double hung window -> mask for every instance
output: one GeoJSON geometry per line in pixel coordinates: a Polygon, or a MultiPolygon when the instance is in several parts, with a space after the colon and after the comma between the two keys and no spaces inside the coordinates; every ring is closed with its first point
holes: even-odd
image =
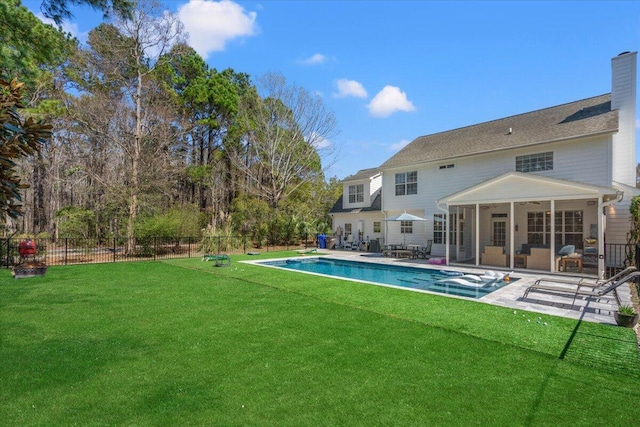
{"type": "Polygon", "coordinates": [[[417,183],[417,171],[411,171],[413,172],[395,173],[395,196],[416,195],[418,186],[417,183]]]}
{"type": "Polygon", "coordinates": [[[357,185],[350,185],[349,188],[349,203],[353,204],[354,203],[362,203],[364,200],[364,184],[359,184],[357,185]]]}

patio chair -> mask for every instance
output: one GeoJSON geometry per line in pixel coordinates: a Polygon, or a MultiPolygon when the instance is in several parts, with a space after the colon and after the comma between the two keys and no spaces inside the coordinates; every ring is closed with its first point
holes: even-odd
{"type": "Polygon", "coordinates": [[[353,249],[354,241],[353,235],[351,234],[349,234],[346,239],[346,240],[344,244],[344,249],[353,249]]]}
{"type": "Polygon", "coordinates": [[[532,285],[527,288],[523,295],[523,299],[527,298],[530,292],[535,291],[543,291],[561,294],[569,294],[573,295],[572,308],[578,296],[595,297],[603,296],[613,292],[617,302],[621,304],[617,292],[617,288],[630,280],[640,276],[640,274],[635,267],[629,267],[606,280],[601,280],[591,281],[583,279],[577,281],[558,279],[560,278],[543,278],[539,279],[532,285]]]}
{"type": "Polygon", "coordinates": [[[528,269],[532,269],[545,270],[549,271],[551,268],[551,264],[550,260],[551,250],[550,248],[531,248],[530,254],[527,257],[526,265],[528,269]]]}
{"type": "Polygon", "coordinates": [[[417,250],[417,255],[420,258],[426,259],[430,257],[431,253],[432,244],[433,240],[428,240],[426,246],[417,250]]]}

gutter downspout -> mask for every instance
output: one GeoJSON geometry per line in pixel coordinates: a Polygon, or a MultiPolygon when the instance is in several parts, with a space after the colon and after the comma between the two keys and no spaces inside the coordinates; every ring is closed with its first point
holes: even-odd
{"type": "Polygon", "coordinates": [[[380,172],[380,176],[381,186],[380,190],[381,206],[381,211],[384,218],[383,222],[385,227],[384,236],[384,245],[380,249],[384,253],[384,249],[388,243],[388,224],[387,220],[388,216],[384,204],[384,172],[380,172]]]}

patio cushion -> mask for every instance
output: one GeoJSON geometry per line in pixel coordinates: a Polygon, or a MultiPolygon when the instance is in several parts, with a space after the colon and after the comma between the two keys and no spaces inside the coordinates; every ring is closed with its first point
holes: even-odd
{"type": "Polygon", "coordinates": [[[548,272],[551,268],[550,259],[550,248],[531,248],[531,255],[527,255],[527,268],[532,269],[547,270],[548,272]]]}
{"type": "Polygon", "coordinates": [[[504,247],[500,246],[485,246],[484,251],[481,255],[481,264],[506,267],[507,265],[507,256],[504,252],[504,247]]]}

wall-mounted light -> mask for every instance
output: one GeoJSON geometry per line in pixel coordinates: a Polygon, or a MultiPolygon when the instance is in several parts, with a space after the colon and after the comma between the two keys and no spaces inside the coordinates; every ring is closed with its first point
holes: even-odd
{"type": "Polygon", "coordinates": [[[515,231],[518,232],[519,226],[518,228],[518,224],[515,224],[515,231]]]}

